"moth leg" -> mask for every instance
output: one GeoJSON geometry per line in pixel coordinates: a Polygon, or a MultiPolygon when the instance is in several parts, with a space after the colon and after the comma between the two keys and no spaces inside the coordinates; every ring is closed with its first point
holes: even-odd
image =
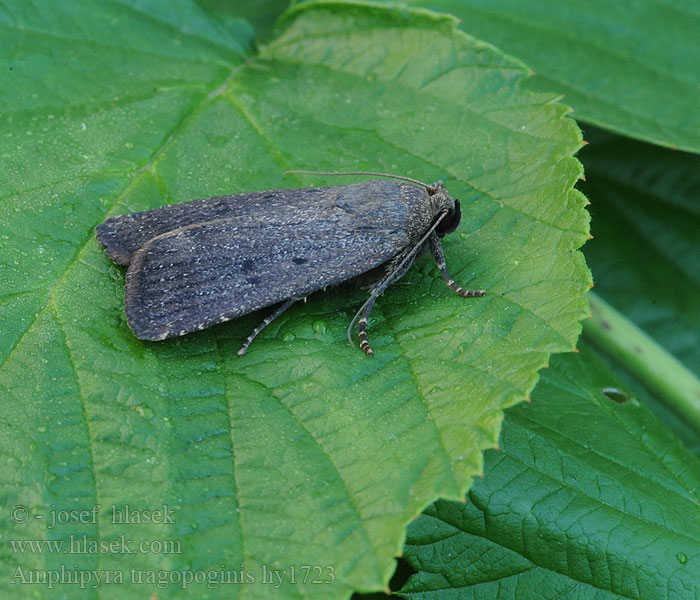
{"type": "Polygon", "coordinates": [[[278,317],[294,303],[299,299],[297,298],[290,298],[281,305],[272,313],[265,318],[251,333],[246,339],[237,353],[240,356],[244,355],[252,342],[263,329],[278,317]]]}
{"type": "Polygon", "coordinates": [[[441,243],[437,235],[433,233],[430,237],[430,247],[431,253],[448,287],[458,294],[464,297],[477,297],[485,295],[485,290],[465,290],[456,284],[447,270],[446,265],[445,258],[441,243]]]}
{"type": "Polygon", "coordinates": [[[368,341],[366,332],[368,319],[375,303],[377,299],[388,287],[392,283],[404,275],[415,260],[415,250],[411,250],[405,254],[397,257],[393,260],[394,267],[387,272],[374,286],[368,299],[358,311],[353,318],[348,329],[348,338],[352,344],[352,329],[355,323],[358,322],[358,336],[360,339],[360,348],[369,356],[373,356],[374,352],[371,347],[368,341]]]}
{"type": "Polygon", "coordinates": [[[368,319],[377,297],[373,294],[368,302],[364,305],[358,324],[358,336],[360,340],[360,348],[364,351],[367,356],[373,356],[374,352],[371,347],[368,341],[366,332],[368,319]]]}

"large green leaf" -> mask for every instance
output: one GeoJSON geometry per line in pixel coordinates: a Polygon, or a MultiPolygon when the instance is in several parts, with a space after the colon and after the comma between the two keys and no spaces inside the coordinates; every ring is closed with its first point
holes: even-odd
{"type": "Polygon", "coordinates": [[[700,375],[700,283],[700,156],[655,147],[592,129],[586,131],[590,144],[582,153],[587,179],[582,186],[593,203],[590,209],[594,217],[593,231],[595,238],[586,248],[586,254],[595,268],[596,292],[607,299],[700,375]]]}
{"type": "MultiPolygon", "coordinates": [[[[583,187],[592,203],[594,239],[586,247],[586,253],[595,274],[597,293],[637,326],[644,330],[666,350],[685,364],[696,376],[700,376],[700,207],[700,156],[654,147],[591,128],[586,131],[590,144],[581,154],[588,177],[583,187]]],[[[664,410],[653,395],[646,395],[638,385],[649,381],[651,375],[664,376],[672,385],[676,379],[673,373],[661,372],[657,363],[649,372],[636,371],[626,381],[642,397],[646,398],[657,414],[700,454],[699,432],[690,428],[686,420],[664,410]]],[[[616,354],[604,340],[602,342],[614,360],[616,354]]]]}
{"type": "Polygon", "coordinates": [[[0,336],[0,436],[2,505],[25,505],[31,518],[25,523],[2,522],[2,538],[68,541],[70,534],[96,540],[175,540],[181,552],[106,552],[67,555],[25,551],[2,544],[2,590],[16,598],[46,592],[46,586],[9,584],[19,569],[117,572],[128,582],[88,589],[86,597],[184,596],[176,579],[163,587],[132,581],[130,568],[167,573],[250,570],[256,584],[198,587],[198,597],[270,597],[261,570],[298,568],[295,584],[287,576],[277,593],[284,597],[340,597],[385,586],[407,522],[437,496],[460,498],[481,468],[481,450],[496,443],[503,409],[527,396],[550,352],[571,350],[579,333],[590,277],[578,248],[589,235],[583,195],[571,189],[582,170],[571,154],[581,145],[580,132],[553,97],[520,91],[528,69],[458,31],[454,20],[428,13],[321,2],[290,14],[268,47],[242,64],[251,31],[237,21],[218,22],[187,1],[162,3],[90,2],[48,8],[19,0],[5,5],[3,61],[15,74],[1,106],[4,128],[0,149],[8,175],[0,211],[0,306],[3,330],[0,336]],[[319,182],[319,178],[282,176],[286,168],[388,170],[428,180],[442,179],[464,205],[463,225],[444,244],[456,280],[488,290],[487,298],[463,300],[448,291],[427,256],[379,300],[370,329],[376,356],[372,361],[346,343],[345,328],[367,291],[351,286],[313,296],[266,329],[243,359],[235,355],[241,341],[262,317],[259,313],[197,334],[160,343],[141,343],[128,330],[123,311],[123,274],[96,245],[91,229],[107,216],[205,196],[319,182]],[[174,523],[127,526],[111,521],[111,506],[155,510],[165,504],[175,512],[174,523]],[[101,504],[98,519],[48,528],[35,515],[51,516],[50,511],[88,509],[101,504]],[[334,583],[318,586],[298,573],[303,565],[333,569],[334,583]]]}
{"type": "Polygon", "coordinates": [[[426,7],[459,16],[463,30],[493,44],[526,62],[538,74],[528,82],[532,88],[565,94],[565,101],[574,108],[576,118],[634,137],[660,144],[700,152],[700,113],[697,109],[696,99],[700,93],[700,53],[698,49],[698,32],[700,28],[700,5],[692,0],[669,1],[645,0],[623,3],[600,0],[569,2],[550,0],[534,2],[514,2],[510,0],[406,0],[409,5],[426,7]]]}
{"type": "Polygon", "coordinates": [[[531,403],[508,410],[503,426],[501,451],[487,451],[485,458],[485,479],[475,481],[465,504],[441,501],[432,506],[409,527],[405,557],[418,570],[399,595],[415,599],[486,598],[673,599],[700,598],[697,569],[700,558],[700,462],[644,408],[585,344],[580,355],[556,356],[536,387],[531,403]]]}

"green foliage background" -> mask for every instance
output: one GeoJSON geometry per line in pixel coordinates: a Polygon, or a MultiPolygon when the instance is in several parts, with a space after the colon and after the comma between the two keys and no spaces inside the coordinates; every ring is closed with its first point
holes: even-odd
{"type": "Polygon", "coordinates": [[[691,51],[700,16],[693,3],[632,2],[634,11],[591,3],[367,2],[236,2],[9,2],[0,7],[0,155],[3,190],[0,200],[0,537],[0,588],[6,597],[341,598],[386,588],[400,553],[407,558],[390,588],[409,597],[697,598],[698,520],[699,326],[697,296],[700,279],[698,119],[699,53],[691,51]],[[452,296],[426,256],[378,302],[370,330],[377,357],[369,361],[345,342],[345,327],[367,292],[351,285],[310,297],[270,327],[241,360],[234,353],[260,313],[181,339],[151,345],[134,339],[123,318],[123,270],[111,264],[94,242],[93,227],[106,217],[211,195],[327,183],[327,178],[282,175],[290,168],[391,171],[430,181],[440,178],[464,206],[463,224],[445,243],[448,265],[459,282],[489,290],[487,298],[467,301],[452,296]],[[573,187],[581,176],[581,135],[564,104],[572,106],[590,144],[582,152],[594,239],[583,248],[597,284],[592,321],[579,353],[554,357],[527,404],[506,411],[499,449],[495,451],[504,409],[529,396],[551,353],[572,351],[589,310],[584,295],[592,280],[579,250],[589,232],[586,198],[573,187]],[[16,545],[27,540],[69,543],[71,536],[106,542],[127,538],[135,545],[165,540],[181,543],[180,551],[53,553],[16,545]],[[109,509],[127,504],[136,510],[173,509],[174,523],[114,524],[109,509]],[[28,573],[60,573],[123,573],[127,582],[47,583],[25,581],[28,573]],[[178,576],[250,570],[256,583],[184,587],[178,576]],[[52,510],[87,509],[100,504],[99,519],[47,528],[52,510]],[[131,569],[172,577],[162,585],[128,578],[131,569]],[[263,583],[262,569],[286,571],[280,586],[263,583]]]}

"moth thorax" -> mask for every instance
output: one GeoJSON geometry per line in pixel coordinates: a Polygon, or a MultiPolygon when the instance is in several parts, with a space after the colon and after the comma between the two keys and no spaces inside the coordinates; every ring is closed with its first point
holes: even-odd
{"type": "Polygon", "coordinates": [[[454,202],[453,200],[445,188],[440,185],[435,185],[437,186],[428,189],[429,196],[433,210],[433,214],[437,214],[444,211],[451,211],[454,207],[454,202]]]}

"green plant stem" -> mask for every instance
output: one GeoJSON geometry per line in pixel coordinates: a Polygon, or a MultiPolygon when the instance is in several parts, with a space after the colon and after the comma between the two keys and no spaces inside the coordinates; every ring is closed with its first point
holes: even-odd
{"type": "Polygon", "coordinates": [[[687,419],[700,432],[700,380],[678,360],[632,322],[595,294],[591,293],[587,296],[591,304],[592,318],[585,320],[583,331],[586,338],[625,367],[662,400],[687,419]]]}

